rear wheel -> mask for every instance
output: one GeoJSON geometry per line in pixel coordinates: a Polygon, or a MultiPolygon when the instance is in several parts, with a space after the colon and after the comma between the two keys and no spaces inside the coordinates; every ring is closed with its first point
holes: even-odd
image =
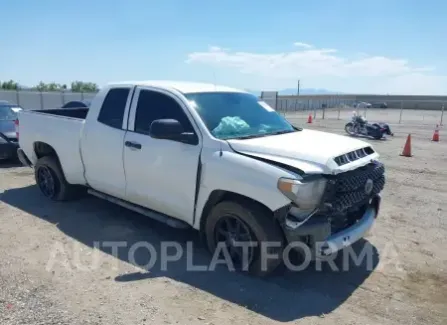
{"type": "Polygon", "coordinates": [[[384,133],[386,133],[381,131],[376,131],[376,132],[373,136],[374,139],[379,140],[383,138],[384,137],[384,133]]]}
{"type": "Polygon", "coordinates": [[[271,212],[261,205],[254,202],[242,200],[242,202],[226,201],[217,204],[212,210],[206,221],[205,230],[208,248],[214,254],[213,259],[225,260],[229,268],[242,272],[247,272],[253,275],[260,276],[265,276],[271,274],[278,266],[282,260],[282,254],[284,247],[284,238],[281,230],[279,226],[275,221],[271,212]]]}
{"type": "Polygon", "coordinates": [[[66,180],[58,160],[54,157],[50,156],[45,156],[37,160],[34,170],[36,183],[44,196],[56,201],[61,201],[73,199],[79,196],[83,191],[82,187],[75,185],[69,184],[66,180]]]}

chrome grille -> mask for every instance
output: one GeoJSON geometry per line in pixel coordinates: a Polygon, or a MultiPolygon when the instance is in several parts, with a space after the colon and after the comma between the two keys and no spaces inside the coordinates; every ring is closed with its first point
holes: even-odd
{"type": "Polygon", "coordinates": [[[372,196],[379,193],[383,190],[385,183],[385,170],[384,165],[378,162],[373,162],[365,166],[355,170],[328,177],[329,181],[328,191],[325,202],[329,205],[334,212],[342,212],[367,200],[372,196]],[[373,185],[371,193],[366,193],[365,186],[368,179],[373,180],[373,185]]]}
{"type": "Polygon", "coordinates": [[[337,165],[341,166],[370,155],[375,152],[373,148],[371,147],[367,147],[352,151],[345,154],[335,157],[334,160],[337,164],[337,165]]]}
{"type": "Polygon", "coordinates": [[[320,217],[325,217],[329,219],[331,224],[332,233],[336,233],[354,224],[363,214],[368,204],[370,199],[382,191],[385,185],[385,170],[384,165],[376,161],[355,170],[328,177],[328,186],[324,201],[326,207],[325,211],[321,211],[320,217]],[[369,195],[365,190],[365,185],[369,178],[373,181],[373,186],[369,195]]]}

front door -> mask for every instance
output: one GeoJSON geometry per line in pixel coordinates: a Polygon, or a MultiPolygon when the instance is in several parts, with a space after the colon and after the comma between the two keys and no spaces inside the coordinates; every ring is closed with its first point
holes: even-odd
{"type": "Polygon", "coordinates": [[[158,139],[152,138],[149,134],[150,126],[153,121],[159,119],[174,119],[179,121],[186,132],[196,132],[184,106],[178,99],[163,91],[149,88],[137,88],[131,109],[129,120],[129,129],[125,136],[124,159],[124,165],[126,176],[126,199],[134,203],[179,219],[192,225],[194,212],[197,170],[201,148],[200,136],[197,144],[187,144],[171,140],[158,139]]]}

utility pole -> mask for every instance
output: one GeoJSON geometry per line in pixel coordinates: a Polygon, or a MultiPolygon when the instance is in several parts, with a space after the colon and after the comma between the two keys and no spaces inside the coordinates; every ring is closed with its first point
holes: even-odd
{"type": "Polygon", "coordinates": [[[297,96],[299,96],[300,92],[300,80],[298,80],[297,87],[297,96]]]}

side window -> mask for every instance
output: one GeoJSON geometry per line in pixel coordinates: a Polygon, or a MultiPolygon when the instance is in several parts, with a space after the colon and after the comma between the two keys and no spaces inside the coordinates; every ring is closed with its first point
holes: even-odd
{"type": "Polygon", "coordinates": [[[105,98],[103,103],[98,117],[98,121],[111,127],[121,129],[127,100],[130,90],[129,88],[112,88],[108,93],[105,98]]]}
{"type": "Polygon", "coordinates": [[[195,132],[187,116],[179,104],[171,97],[161,93],[147,90],[141,90],[139,96],[136,110],[135,123],[135,132],[146,134],[149,134],[151,124],[154,120],[161,119],[174,119],[179,121],[182,125],[185,132],[195,132]]]}

